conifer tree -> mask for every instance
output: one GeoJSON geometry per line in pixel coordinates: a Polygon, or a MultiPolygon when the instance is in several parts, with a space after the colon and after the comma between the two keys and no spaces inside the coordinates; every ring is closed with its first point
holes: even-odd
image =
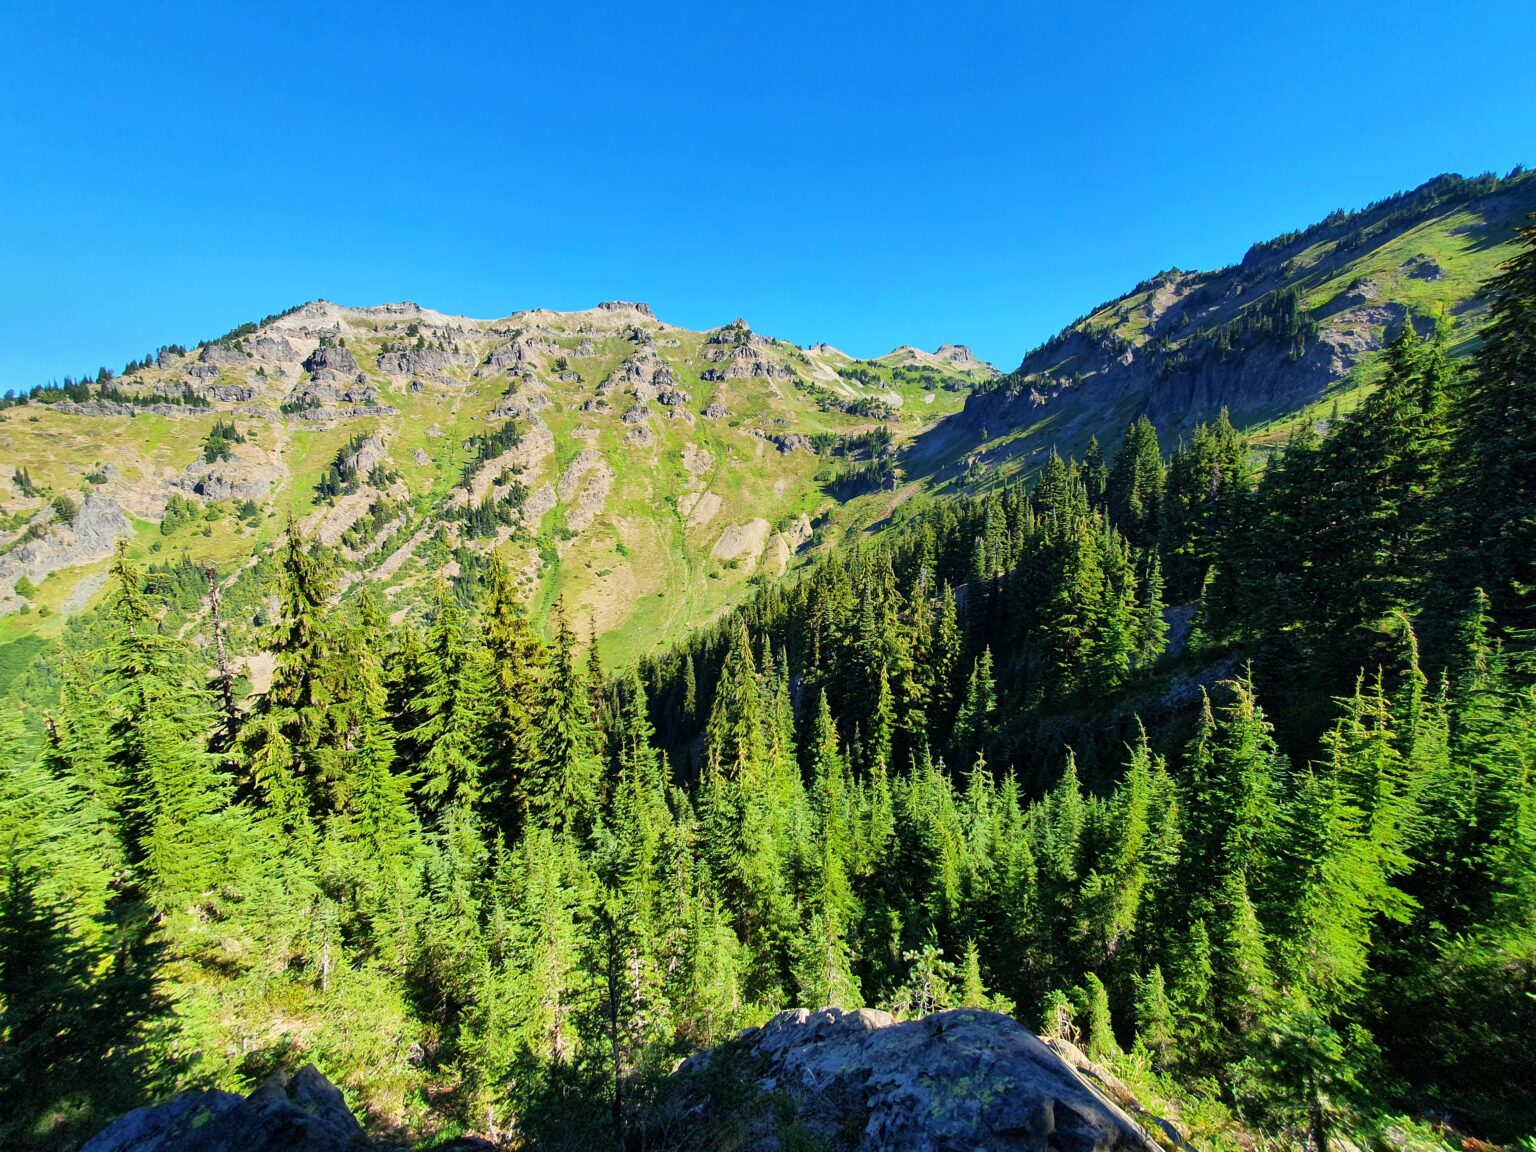
{"type": "Polygon", "coordinates": [[[1143,548],[1155,545],[1160,530],[1164,472],[1156,431],[1148,419],[1143,415],[1128,429],[1126,437],[1117,453],[1106,482],[1106,502],[1111,520],[1134,547],[1143,548]]]}
{"type": "Polygon", "coordinates": [[[1154,965],[1145,978],[1138,981],[1135,1008],[1136,1046],[1146,1052],[1158,1070],[1168,1070],[1175,1061],[1175,1025],[1172,1007],[1168,997],[1163,973],[1160,966],[1154,965]]]}
{"type": "Polygon", "coordinates": [[[955,716],[953,745],[957,760],[968,762],[984,749],[995,727],[998,702],[993,672],[993,662],[990,647],[985,647],[973,666],[966,683],[965,692],[955,716]]]}
{"type": "Polygon", "coordinates": [[[1530,510],[1536,506],[1536,227],[1526,227],[1519,232],[1521,247],[1487,286],[1488,322],[1476,360],[1476,368],[1458,404],[1455,433],[1458,485],[1453,497],[1456,518],[1453,562],[1447,575],[1463,589],[1475,584],[1485,588],[1501,620],[1511,627],[1529,628],[1536,620],[1531,589],[1536,588],[1536,532],[1530,510]]]}
{"type": "Polygon", "coordinates": [[[490,710],[490,673],[486,652],[469,626],[456,596],[446,583],[438,587],[434,615],[429,627],[418,667],[413,699],[405,716],[410,725],[404,737],[418,781],[417,790],[425,814],[435,816],[455,802],[476,806],[482,799],[482,752],[490,710]]]}
{"type": "Polygon", "coordinates": [[[120,550],[112,568],[118,591],[113,608],[115,635],[107,656],[118,714],[113,727],[113,750],[130,858],[141,870],[162,911],[177,907],[213,883],[220,872],[220,851],[230,823],[224,813],[229,791],[216,757],[205,745],[217,722],[205,685],[194,677],[179,643],[161,634],[142,591],[142,576],[120,550]]]}
{"type": "Polygon", "coordinates": [[[530,625],[508,565],[497,559],[490,566],[483,630],[490,671],[491,699],[486,729],[482,781],[486,812],[495,827],[510,835],[528,804],[529,770],[536,762],[538,733],[548,661],[544,643],[530,625]]]}
{"type": "Polygon", "coordinates": [[[305,845],[314,842],[313,818],[327,807],[336,713],[337,644],[330,612],[336,585],[335,575],[325,557],[290,525],[279,555],[279,615],[268,641],[275,657],[271,685],[258,701],[252,721],[245,727],[244,751],[252,784],[278,826],[305,845]]]}
{"type": "Polygon", "coordinates": [[[598,809],[601,768],[595,727],[586,683],[574,651],[574,638],[561,612],[557,612],[555,641],[539,717],[536,767],[538,778],[532,804],[538,817],[550,826],[572,832],[589,831],[598,809]]]}
{"type": "Polygon", "coordinates": [[[1108,486],[1109,473],[1097,436],[1091,436],[1086,449],[1082,473],[1085,490],[1090,508],[1097,509],[1103,507],[1108,486]]]}

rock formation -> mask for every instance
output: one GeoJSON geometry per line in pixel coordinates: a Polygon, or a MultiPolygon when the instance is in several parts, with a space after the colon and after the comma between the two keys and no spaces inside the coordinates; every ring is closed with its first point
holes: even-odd
{"type": "Polygon", "coordinates": [[[219,1090],[187,1092],[163,1104],[131,1111],[85,1144],[81,1152],[274,1152],[280,1149],[298,1152],[341,1152],[365,1143],[363,1130],[346,1106],[342,1093],[310,1064],[290,1079],[280,1072],[271,1076],[246,1098],[219,1090]]]}
{"type": "MultiPolygon", "coordinates": [[[[685,1060],[673,1075],[667,1096],[676,1115],[657,1122],[690,1130],[698,1146],[714,1147],[713,1127],[731,1126],[732,1146],[747,1152],[779,1152],[792,1128],[800,1143],[873,1152],[970,1152],[980,1149],[1026,1152],[1159,1152],[1159,1146],[1095,1084],[1112,1090],[1101,1072],[1091,1081],[1074,1069],[1074,1063],[1096,1070],[1079,1056],[1071,1064],[1006,1014],[961,1008],[898,1024],[885,1011],[788,1010],[720,1047],[685,1060]],[[733,1101],[756,1101],[746,1132],[741,1132],[742,1111],[716,1114],[711,1103],[724,1077],[733,1101]]],[[[275,1073],[247,1097],[221,1091],[196,1091],[129,1113],[86,1143],[81,1152],[336,1152],[372,1146],[337,1089],[311,1064],[291,1077],[275,1073]]],[[[491,1147],[470,1137],[435,1148],[463,1152],[491,1147]]]]}
{"type": "Polygon", "coordinates": [[[831,1008],[813,1012],[802,1009],[784,1012],[722,1047],[684,1062],[677,1077],[699,1076],[724,1057],[778,1103],[768,1108],[741,1147],[759,1152],[783,1147],[782,1130],[788,1124],[829,1146],[896,1152],[970,1152],[976,1148],[1062,1152],[1154,1152],[1158,1147],[1134,1121],[1037,1037],[1006,1015],[967,1008],[895,1024],[888,1013],[868,1010],[845,1012],[831,1008]]]}

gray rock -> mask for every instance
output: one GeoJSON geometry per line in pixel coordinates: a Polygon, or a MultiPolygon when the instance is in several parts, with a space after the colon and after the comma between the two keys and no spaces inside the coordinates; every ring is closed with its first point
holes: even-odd
{"type": "Polygon", "coordinates": [[[182,475],[172,481],[172,486],[188,494],[199,496],[208,501],[235,500],[264,500],[270,491],[271,482],[263,479],[244,479],[230,476],[229,467],[199,459],[190,464],[182,475]]]}
{"type": "Polygon", "coordinates": [[[199,359],[202,364],[209,365],[243,365],[248,361],[249,357],[244,351],[231,345],[220,343],[216,343],[203,346],[199,359]]]}
{"type": "Polygon", "coordinates": [[[605,301],[596,305],[600,310],[614,312],[618,311],[631,310],[638,312],[643,315],[654,318],[654,313],[647,303],[619,301],[605,301]]]}
{"type": "MultiPolygon", "coordinates": [[[[828,1143],[869,1152],[971,1152],[976,1149],[1014,1149],[1032,1152],[1156,1152],[1157,1146],[1135,1122],[1034,1035],[1005,1014],[960,1008],[897,1024],[883,1011],[797,1010],[781,1013],[727,1045],[764,1091],[792,1103],[793,1108],[768,1108],[742,1146],[755,1152],[781,1147],[779,1126],[788,1112],[798,1129],[828,1143]]],[[[686,1061],[677,1072],[681,1078],[707,1067],[718,1056],[712,1051],[686,1061]]]]}
{"type": "Polygon", "coordinates": [[[956,344],[942,344],[934,354],[937,358],[945,360],[960,366],[967,366],[979,364],[969,346],[956,344]]]}
{"type": "Polygon", "coordinates": [[[210,401],[219,401],[233,403],[244,403],[255,399],[256,391],[253,387],[237,385],[222,384],[209,384],[196,389],[199,394],[210,401]]]}
{"type": "Polygon", "coordinates": [[[404,376],[409,375],[435,376],[445,374],[452,361],[450,353],[434,348],[406,350],[380,353],[377,359],[378,370],[388,375],[404,376]]]}
{"type": "Polygon", "coordinates": [[[359,365],[349,350],[339,344],[322,344],[303,361],[303,367],[317,379],[345,377],[355,379],[359,371],[359,365]]]}
{"type": "Polygon", "coordinates": [[[42,538],[25,543],[0,558],[0,595],[8,593],[21,575],[26,575],[36,584],[53,571],[105,558],[111,554],[118,539],[132,535],[132,524],[115,499],[94,490],[85,497],[71,523],[60,522],[49,509],[48,533],[42,538]]]}
{"type": "Polygon", "coordinates": [[[768,434],[764,437],[777,448],[779,452],[785,454],[798,450],[812,451],[812,443],[804,434],[796,432],[776,433],[768,434]]]}
{"type": "Polygon", "coordinates": [[[386,454],[385,443],[379,435],[373,435],[366,438],[355,451],[346,456],[343,462],[344,466],[354,471],[358,475],[366,478],[376,466],[384,461],[386,454]]]}
{"type": "Polygon", "coordinates": [[[264,360],[286,362],[298,359],[297,352],[286,338],[262,335],[249,344],[250,355],[264,360]]]}
{"type": "Polygon", "coordinates": [[[364,1131],[348,1109],[339,1090],[309,1064],[290,1079],[282,1072],[271,1076],[246,1098],[222,1091],[187,1092],[163,1104],[131,1111],[85,1144],[80,1152],[342,1152],[366,1146],[364,1131]]]}

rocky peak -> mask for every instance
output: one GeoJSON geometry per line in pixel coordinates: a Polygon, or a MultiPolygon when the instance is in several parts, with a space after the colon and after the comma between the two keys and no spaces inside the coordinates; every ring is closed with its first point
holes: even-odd
{"type": "Polygon", "coordinates": [[[603,301],[597,305],[598,309],[610,312],[633,311],[650,318],[654,318],[654,313],[648,304],[641,302],[615,301],[603,301]]]}
{"type": "Polygon", "coordinates": [[[952,363],[968,365],[978,363],[968,346],[957,344],[943,344],[936,351],[934,355],[939,359],[948,361],[952,363]]]}

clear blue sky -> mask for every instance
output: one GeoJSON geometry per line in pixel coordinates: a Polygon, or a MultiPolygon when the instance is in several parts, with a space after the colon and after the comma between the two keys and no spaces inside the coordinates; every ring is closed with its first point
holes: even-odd
{"type": "Polygon", "coordinates": [[[191,342],[315,296],[358,305],[401,299],[481,317],[537,306],[572,310],[609,297],[648,300],[663,319],[701,329],[743,315],[761,331],[801,343],[828,340],[859,356],[955,340],[1006,367],[1068,320],[1162,268],[1229,264],[1254,241],[1452,171],[1470,173],[1536,162],[1536,3],[1093,3],[461,4],[113,3],[7,0],[0,40],[0,390],[124,361],[164,342],[191,342]]]}

